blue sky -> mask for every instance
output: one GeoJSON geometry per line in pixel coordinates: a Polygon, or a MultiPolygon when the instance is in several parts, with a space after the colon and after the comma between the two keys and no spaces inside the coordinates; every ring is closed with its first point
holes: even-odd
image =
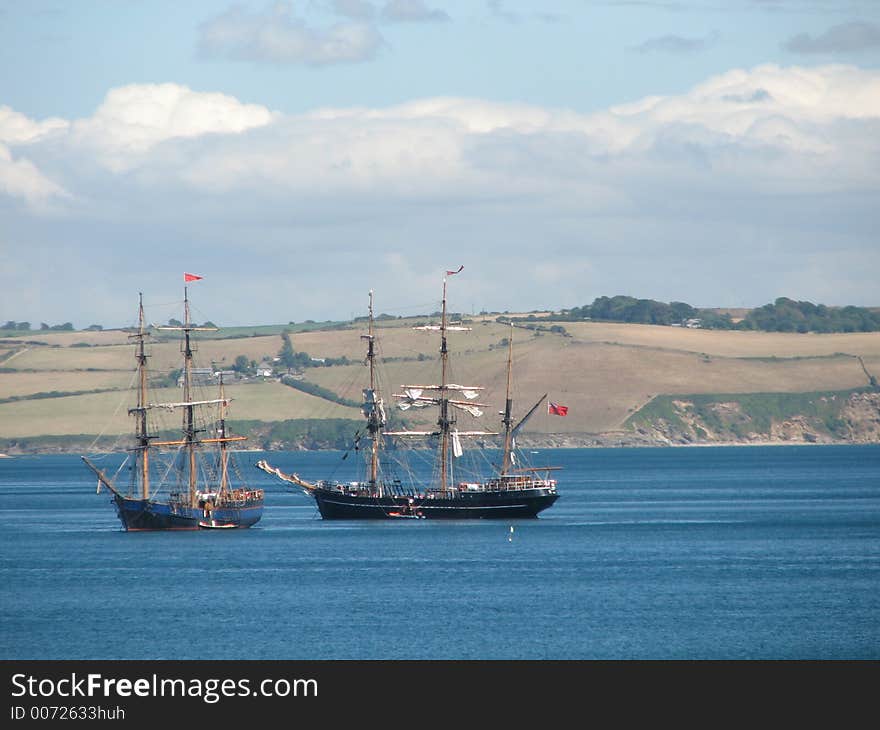
{"type": "Polygon", "coordinates": [[[207,318],[227,325],[349,317],[361,314],[371,287],[380,310],[398,313],[433,308],[444,269],[466,265],[450,294],[452,306],[468,311],[574,307],[616,293],[710,306],[755,306],[781,295],[833,304],[880,305],[876,284],[880,188],[880,4],[873,0],[749,0],[478,2],[439,0],[314,0],[303,2],[178,2],[122,0],[0,2],[0,320],[115,326],[131,321],[138,290],[157,307],[179,296],[183,270],[204,275],[196,295],[207,318]]]}

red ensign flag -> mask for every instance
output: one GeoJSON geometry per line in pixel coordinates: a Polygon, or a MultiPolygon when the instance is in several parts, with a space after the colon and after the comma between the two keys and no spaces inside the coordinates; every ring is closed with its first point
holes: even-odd
{"type": "Polygon", "coordinates": [[[568,407],[563,405],[548,401],[548,413],[554,415],[562,416],[566,416],[568,411],[568,407]]]}
{"type": "Polygon", "coordinates": [[[448,275],[453,275],[459,273],[463,270],[463,265],[461,265],[458,270],[453,271],[451,270],[447,270],[446,273],[448,275]]]}
{"type": "Polygon", "coordinates": [[[184,278],[185,282],[189,282],[199,280],[200,280],[204,277],[188,273],[184,273],[184,278]]]}

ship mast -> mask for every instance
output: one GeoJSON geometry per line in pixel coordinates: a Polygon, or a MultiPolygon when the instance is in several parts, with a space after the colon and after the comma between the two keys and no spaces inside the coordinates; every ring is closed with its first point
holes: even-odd
{"type": "MultiPolygon", "coordinates": [[[[452,430],[456,423],[455,410],[464,410],[476,417],[483,416],[481,409],[488,404],[473,401],[484,388],[477,386],[462,385],[448,382],[448,358],[447,331],[469,331],[470,327],[449,324],[447,306],[447,279],[444,275],[440,325],[419,325],[413,329],[439,331],[441,335],[440,358],[441,363],[440,384],[402,385],[404,393],[392,394],[401,400],[398,405],[403,411],[412,407],[439,406],[438,429],[433,431],[385,431],[386,435],[399,436],[440,436],[439,457],[439,490],[442,494],[450,491],[449,483],[451,478],[450,435],[452,443],[452,453],[457,457],[462,455],[459,436],[498,435],[497,432],[481,431],[464,431],[452,430]],[[450,395],[460,392],[465,400],[450,395]],[[429,390],[429,395],[422,394],[429,390]]],[[[446,275],[459,273],[446,271],[446,275]]]]}
{"type": "Polygon", "coordinates": [[[217,327],[199,327],[192,324],[187,289],[184,287],[184,305],[185,313],[183,326],[161,326],[156,328],[165,331],[182,331],[181,350],[184,356],[183,381],[183,401],[170,403],[148,403],[143,408],[183,409],[182,440],[158,441],[153,444],[159,446],[179,445],[185,447],[187,466],[188,489],[190,505],[196,507],[198,500],[196,447],[203,444],[220,443],[220,457],[221,479],[219,487],[221,492],[229,488],[227,442],[246,440],[246,436],[226,436],[226,412],[230,399],[225,396],[224,384],[221,377],[219,399],[193,401],[193,358],[194,348],[191,336],[192,332],[216,331],[217,327]],[[218,436],[200,439],[196,436],[201,429],[196,428],[195,408],[212,405],[220,405],[218,429],[218,436]]]}
{"type": "Polygon", "coordinates": [[[140,455],[140,467],[141,497],[145,500],[149,499],[150,490],[149,477],[149,445],[150,437],[148,433],[147,412],[147,357],[145,349],[145,340],[146,336],[144,311],[142,300],[142,293],[139,293],[139,303],[138,332],[130,337],[137,338],[137,345],[136,356],[139,382],[136,408],[129,410],[130,414],[137,413],[136,429],[137,449],[140,455]]]}
{"type": "Polygon", "coordinates": [[[228,489],[228,459],[227,444],[229,440],[226,437],[226,417],[227,402],[225,398],[225,390],[222,373],[219,382],[220,388],[219,397],[220,395],[219,413],[220,415],[218,427],[218,440],[220,444],[220,482],[219,493],[222,495],[226,493],[228,489]]]}
{"type": "MultiPolygon", "coordinates": [[[[367,415],[368,421],[367,425],[371,440],[371,447],[369,481],[372,488],[377,491],[377,496],[382,496],[382,489],[378,481],[378,458],[381,422],[379,410],[380,406],[375,391],[375,348],[373,298],[373,290],[369,291],[369,315],[368,334],[362,337],[368,340],[367,359],[370,375],[369,380],[369,400],[371,407],[367,415]]],[[[365,397],[365,406],[368,399],[365,397]]]]}
{"type": "Polygon", "coordinates": [[[449,401],[447,393],[447,376],[448,354],[446,334],[447,328],[447,279],[444,275],[443,282],[443,288],[440,333],[441,337],[440,359],[441,363],[441,378],[439,388],[439,400],[440,414],[437,422],[440,429],[440,491],[444,495],[447,491],[448,473],[448,449],[450,428],[454,419],[449,418],[449,401]]]}
{"type": "Polygon", "coordinates": [[[190,315],[190,309],[186,286],[184,292],[185,321],[182,329],[184,334],[183,344],[184,364],[184,391],[183,396],[184,404],[183,427],[188,465],[188,482],[190,506],[195,507],[197,503],[196,486],[196,459],[195,455],[196,433],[194,419],[194,405],[192,401],[192,365],[193,353],[190,335],[191,324],[190,315]]]}
{"type": "Polygon", "coordinates": [[[512,424],[512,409],[511,386],[513,331],[513,321],[510,324],[510,334],[508,340],[508,349],[506,391],[505,409],[503,415],[502,422],[504,426],[504,442],[502,463],[500,472],[501,476],[506,475],[510,468],[511,464],[512,424]]]}

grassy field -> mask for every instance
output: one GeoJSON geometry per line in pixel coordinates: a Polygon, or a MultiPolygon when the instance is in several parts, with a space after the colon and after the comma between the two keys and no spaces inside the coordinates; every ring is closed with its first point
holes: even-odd
{"type": "MultiPolygon", "coordinates": [[[[126,411],[131,404],[128,392],[116,391],[0,404],[0,438],[59,434],[112,434],[129,432],[133,425],[126,411]]],[[[227,394],[232,400],[229,412],[229,419],[240,420],[279,421],[296,418],[361,418],[358,409],[347,408],[301,392],[275,382],[245,384],[226,387],[227,394]]],[[[179,388],[156,390],[153,395],[157,402],[178,402],[182,396],[179,388]]],[[[169,429],[180,428],[180,412],[164,417],[163,427],[169,429]]],[[[217,397],[211,394],[203,394],[207,397],[217,397]]]]}
{"type": "Polygon", "coordinates": [[[846,353],[880,360],[880,336],[876,333],[857,333],[807,334],[693,329],[650,325],[591,322],[577,323],[561,323],[577,342],[602,342],[704,353],[715,356],[740,358],[769,357],[784,358],[817,356],[846,353]]]}
{"type": "MultiPolygon", "coordinates": [[[[77,342],[84,342],[92,345],[125,343],[128,339],[128,329],[113,329],[93,331],[39,330],[25,331],[0,329],[0,339],[44,341],[62,346],[68,346],[77,342]]],[[[199,333],[201,337],[212,339],[230,339],[260,336],[279,336],[283,331],[300,332],[319,329],[324,330],[349,326],[347,322],[326,321],[320,322],[233,327],[220,327],[214,332],[199,333]]],[[[154,323],[147,321],[147,327],[154,332],[158,332],[156,327],[167,326],[164,322],[154,323]]],[[[134,319],[128,328],[133,329],[138,325],[134,319]]]]}
{"type": "Polygon", "coordinates": [[[94,390],[127,388],[132,381],[133,373],[128,371],[81,372],[72,377],[70,371],[54,371],[40,372],[17,372],[0,374],[0,401],[15,397],[21,397],[38,393],[57,392],[81,392],[94,390]]]}
{"type": "MultiPolygon", "coordinates": [[[[779,360],[706,356],[692,351],[636,345],[610,344],[546,334],[538,336],[517,329],[515,341],[514,373],[515,409],[521,414],[546,392],[550,399],[569,406],[568,417],[549,416],[544,410],[530,422],[530,429],[539,433],[566,433],[599,432],[621,428],[627,417],[658,394],[732,392],[790,392],[844,389],[865,385],[867,380],[856,357],[844,355],[779,360]]],[[[488,404],[486,424],[497,423],[497,412],[503,408],[506,367],[506,348],[495,346],[492,350],[471,348],[452,360],[450,381],[487,387],[479,400],[488,404]]],[[[437,382],[439,362],[433,360],[422,362],[393,362],[386,365],[385,391],[399,391],[399,385],[437,382]]],[[[308,370],[307,378],[346,397],[354,397],[364,368],[351,366],[308,370]]],[[[483,342],[496,343],[504,332],[495,325],[483,342]]],[[[425,411],[420,419],[409,410],[406,417],[421,423],[429,423],[435,415],[425,411]]],[[[461,415],[460,427],[477,426],[468,415],[461,415]]]]}
{"type": "Polygon", "coordinates": [[[103,345],[124,344],[129,342],[128,333],[121,330],[108,330],[104,331],[44,331],[16,332],[4,331],[0,333],[5,341],[25,345],[29,343],[43,343],[47,345],[55,345],[61,347],[67,347],[80,342],[92,345],[103,345]]]}
{"type": "MultiPolygon", "coordinates": [[[[131,370],[134,366],[134,350],[131,344],[104,344],[89,347],[27,346],[17,353],[12,360],[0,364],[17,370],[58,371],[62,372],[96,370],[131,370]]],[[[197,342],[195,346],[197,361],[207,367],[213,363],[218,369],[229,369],[237,356],[242,355],[259,362],[265,357],[274,357],[281,348],[282,340],[277,336],[264,336],[230,340],[208,340],[197,342]]],[[[179,341],[173,340],[149,344],[150,359],[148,368],[155,373],[160,374],[182,366],[183,358],[179,341]]]]}
{"type": "MultiPolygon", "coordinates": [[[[880,374],[880,333],[836,334],[800,334],[696,330],[657,326],[586,322],[561,324],[564,334],[518,328],[513,330],[515,415],[520,415],[543,394],[569,407],[568,417],[549,416],[544,408],[529,424],[536,433],[595,433],[622,428],[629,417],[658,395],[695,394],[799,393],[843,390],[865,386],[869,381],[862,364],[873,374],[880,374]]],[[[124,408],[117,411],[121,393],[87,393],[95,390],[126,387],[134,366],[133,349],[123,331],[30,333],[3,343],[0,353],[17,351],[0,362],[0,400],[54,392],[83,394],[0,403],[0,437],[102,432],[113,412],[111,431],[121,432],[131,427],[124,408]]],[[[488,404],[485,418],[476,421],[466,414],[460,415],[459,428],[498,428],[498,412],[503,406],[507,348],[503,344],[512,329],[490,318],[474,319],[470,333],[449,333],[450,365],[449,381],[486,387],[478,400],[488,404]]],[[[385,360],[380,384],[384,393],[398,392],[402,384],[429,384],[439,379],[438,333],[412,330],[411,326],[428,318],[379,321],[378,353],[385,360]]],[[[293,332],[293,348],[317,358],[348,357],[352,365],[306,368],[305,379],[356,402],[365,383],[363,322],[347,328],[293,332]]],[[[357,411],[273,382],[228,386],[234,401],[230,418],[269,422],[300,418],[361,418],[357,411]]],[[[276,356],[283,343],[273,327],[241,329],[245,337],[200,340],[197,347],[197,363],[227,369],[239,354],[256,361],[276,356]]],[[[182,365],[179,341],[165,340],[150,346],[150,370],[158,376],[182,365]]],[[[437,416],[431,411],[409,411],[404,415],[413,424],[430,424],[437,416]]],[[[172,388],[166,395],[170,400],[179,400],[180,391],[172,388]]]]}
{"type": "Polygon", "coordinates": [[[12,358],[4,364],[8,367],[13,367],[20,371],[34,370],[41,371],[57,371],[66,372],[92,370],[132,370],[134,366],[134,352],[130,345],[114,345],[86,347],[37,346],[33,345],[25,346],[12,358]]]}

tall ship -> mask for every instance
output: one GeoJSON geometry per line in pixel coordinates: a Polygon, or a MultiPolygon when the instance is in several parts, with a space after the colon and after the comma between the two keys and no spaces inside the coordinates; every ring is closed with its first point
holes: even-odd
{"type": "Polygon", "coordinates": [[[129,337],[135,344],[136,373],[134,380],[135,404],[127,410],[134,423],[133,442],[126,450],[127,456],[112,474],[94,462],[105,459],[112,461],[113,454],[81,458],[98,479],[98,493],[103,485],[108,489],[123,527],[127,531],[184,530],[246,528],[258,523],[263,513],[264,491],[245,486],[229,445],[247,438],[230,434],[226,418],[230,400],[226,396],[222,376],[218,378],[216,398],[200,398],[196,393],[193,358],[195,349],[193,332],[216,331],[215,327],[198,327],[191,322],[189,298],[184,287],[184,321],[181,325],[155,328],[180,332],[183,361],[181,372],[182,400],[174,402],[155,402],[151,401],[146,341],[150,335],[144,316],[143,297],[139,296],[138,327],[129,337]],[[164,439],[158,414],[181,414],[180,437],[164,439]]]}
{"type": "Polygon", "coordinates": [[[511,393],[512,333],[508,340],[506,396],[501,422],[504,431],[458,430],[457,417],[462,411],[479,418],[488,404],[476,402],[484,388],[477,386],[465,386],[449,382],[449,356],[447,332],[471,329],[447,321],[447,276],[457,272],[447,271],[443,279],[442,305],[439,324],[414,328],[439,332],[439,382],[434,384],[403,385],[400,393],[393,394],[402,410],[434,407],[437,411],[436,427],[426,430],[388,430],[384,400],[377,387],[376,368],[376,336],[374,324],[372,291],[370,295],[368,333],[362,337],[367,343],[366,363],[369,367],[369,386],[363,390],[363,412],[369,444],[365,460],[365,475],[362,481],[307,480],[294,473],[288,474],[262,459],[256,466],[288,483],[296,485],[313,498],[323,519],[506,519],[533,518],[558,500],[557,483],[549,474],[559,467],[528,467],[517,457],[516,436],[546,398],[546,394],[516,423],[514,419],[511,393]],[[436,453],[432,479],[403,480],[399,476],[398,449],[387,448],[387,439],[398,440],[428,439],[435,442],[436,453]],[[487,476],[461,475],[457,463],[464,453],[463,441],[468,437],[484,438],[502,436],[500,459],[487,476]]]}

